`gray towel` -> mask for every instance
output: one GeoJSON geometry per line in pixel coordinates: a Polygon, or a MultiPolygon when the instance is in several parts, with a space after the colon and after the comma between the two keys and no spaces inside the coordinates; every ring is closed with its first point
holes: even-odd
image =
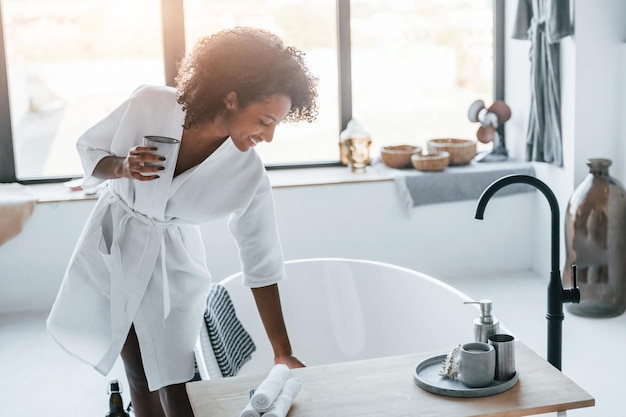
{"type": "Polygon", "coordinates": [[[559,167],[563,165],[563,160],[561,127],[560,56],[560,48],[559,41],[563,38],[572,34],[574,30],[571,21],[570,0],[519,0],[513,38],[531,41],[530,55],[531,65],[531,91],[527,138],[527,160],[551,163],[559,167]]]}
{"type": "Polygon", "coordinates": [[[541,25],[548,41],[551,44],[558,42],[563,38],[572,35],[574,31],[570,9],[570,0],[518,0],[517,9],[512,34],[512,38],[520,40],[531,40],[530,32],[532,29],[533,24],[541,25]]]}
{"type": "MultiPolygon", "coordinates": [[[[501,163],[472,163],[465,166],[449,167],[443,172],[413,172],[409,175],[400,176],[396,177],[396,183],[401,196],[406,205],[407,210],[420,205],[441,203],[468,200],[478,200],[484,190],[493,182],[506,175],[519,174],[534,175],[534,168],[529,163],[517,163],[508,161],[501,163]]],[[[532,187],[522,184],[517,184],[498,191],[497,196],[501,196],[533,191],[532,187]]]]}
{"type": "Polygon", "coordinates": [[[249,360],[256,347],[251,337],[237,318],[234,306],[225,287],[219,284],[212,284],[207,299],[207,307],[204,315],[209,337],[217,362],[224,377],[235,376],[245,362],[249,360]]]}

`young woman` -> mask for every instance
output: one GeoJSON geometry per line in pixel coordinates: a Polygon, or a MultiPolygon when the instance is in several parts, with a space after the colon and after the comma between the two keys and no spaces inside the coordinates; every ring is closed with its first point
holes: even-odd
{"type": "Polygon", "coordinates": [[[202,321],[210,280],[199,224],[219,218],[227,218],[230,230],[237,243],[245,282],[251,289],[274,352],[274,362],[298,368],[304,365],[293,355],[281,311],[277,282],[284,277],[283,258],[276,226],[271,188],[261,159],[252,147],[271,141],[278,123],[316,120],[317,79],[310,73],[299,50],[285,46],[278,36],[253,28],[235,28],[201,39],[180,66],[176,89],[162,86],[142,86],[108,116],[79,137],[77,145],[85,173],[85,187],[108,181],[82,232],[47,323],[49,332],[65,349],[106,375],[121,354],[127,375],[136,416],[193,416],[184,385],[194,374],[193,349],[202,321]],[[144,136],[161,136],[180,140],[178,148],[167,160],[158,149],[143,144],[144,136]]]}

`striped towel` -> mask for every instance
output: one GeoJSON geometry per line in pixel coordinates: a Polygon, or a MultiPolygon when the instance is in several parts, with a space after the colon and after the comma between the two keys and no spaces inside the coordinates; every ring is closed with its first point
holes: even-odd
{"type": "Polygon", "coordinates": [[[226,288],[217,283],[212,285],[207,298],[207,307],[204,316],[211,345],[221,372],[224,377],[235,376],[245,362],[249,360],[256,347],[251,337],[237,318],[235,310],[226,288]]]}

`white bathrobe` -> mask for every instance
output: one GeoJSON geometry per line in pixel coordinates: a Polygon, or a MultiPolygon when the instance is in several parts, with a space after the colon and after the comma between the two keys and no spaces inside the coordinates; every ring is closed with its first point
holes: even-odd
{"type": "MultiPolygon", "coordinates": [[[[193,375],[193,349],[201,324],[211,277],[206,265],[205,252],[198,225],[219,218],[228,218],[230,230],[238,245],[245,286],[260,287],[276,283],[284,277],[283,257],[277,232],[271,187],[262,162],[255,151],[240,152],[229,139],[201,164],[173,178],[173,168],[161,171],[159,180],[146,182],[124,179],[110,180],[89,217],[69,263],[63,282],[47,322],[49,332],[61,346],[105,375],[110,371],[120,352],[131,325],[135,325],[150,390],[155,390],[163,386],[190,380],[193,375]]],[[[182,139],[184,113],[172,88],[142,86],[118,108],[79,138],[77,145],[85,173],[85,185],[90,186],[102,181],[92,176],[95,166],[106,155],[126,156],[130,148],[143,143],[143,136],[156,135],[182,139]]],[[[172,167],[176,161],[168,160],[164,163],[172,167]]]]}

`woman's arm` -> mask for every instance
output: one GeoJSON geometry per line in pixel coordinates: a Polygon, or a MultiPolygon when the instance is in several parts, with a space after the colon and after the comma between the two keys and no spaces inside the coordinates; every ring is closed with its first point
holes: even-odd
{"type": "Polygon", "coordinates": [[[90,128],[78,138],[76,146],[85,173],[84,186],[94,186],[100,184],[103,180],[123,178],[142,180],[151,180],[159,177],[155,175],[151,175],[141,178],[141,172],[149,174],[155,172],[158,168],[142,166],[144,162],[158,162],[158,156],[149,153],[152,148],[141,146],[133,146],[139,131],[137,127],[138,120],[143,120],[141,114],[149,111],[148,104],[135,103],[143,94],[144,89],[140,86],[130,98],[124,101],[108,115],[90,128]],[[129,150],[126,156],[123,155],[129,150]]]}
{"type": "Polygon", "coordinates": [[[123,167],[125,159],[121,157],[108,156],[101,159],[96,166],[93,172],[93,176],[97,178],[106,179],[115,179],[123,177],[123,167]]]}
{"type": "Polygon", "coordinates": [[[274,352],[274,360],[275,364],[283,363],[292,368],[304,367],[305,365],[293,355],[282,312],[279,292],[277,284],[256,288],[252,288],[253,295],[262,321],[274,352]]]}

